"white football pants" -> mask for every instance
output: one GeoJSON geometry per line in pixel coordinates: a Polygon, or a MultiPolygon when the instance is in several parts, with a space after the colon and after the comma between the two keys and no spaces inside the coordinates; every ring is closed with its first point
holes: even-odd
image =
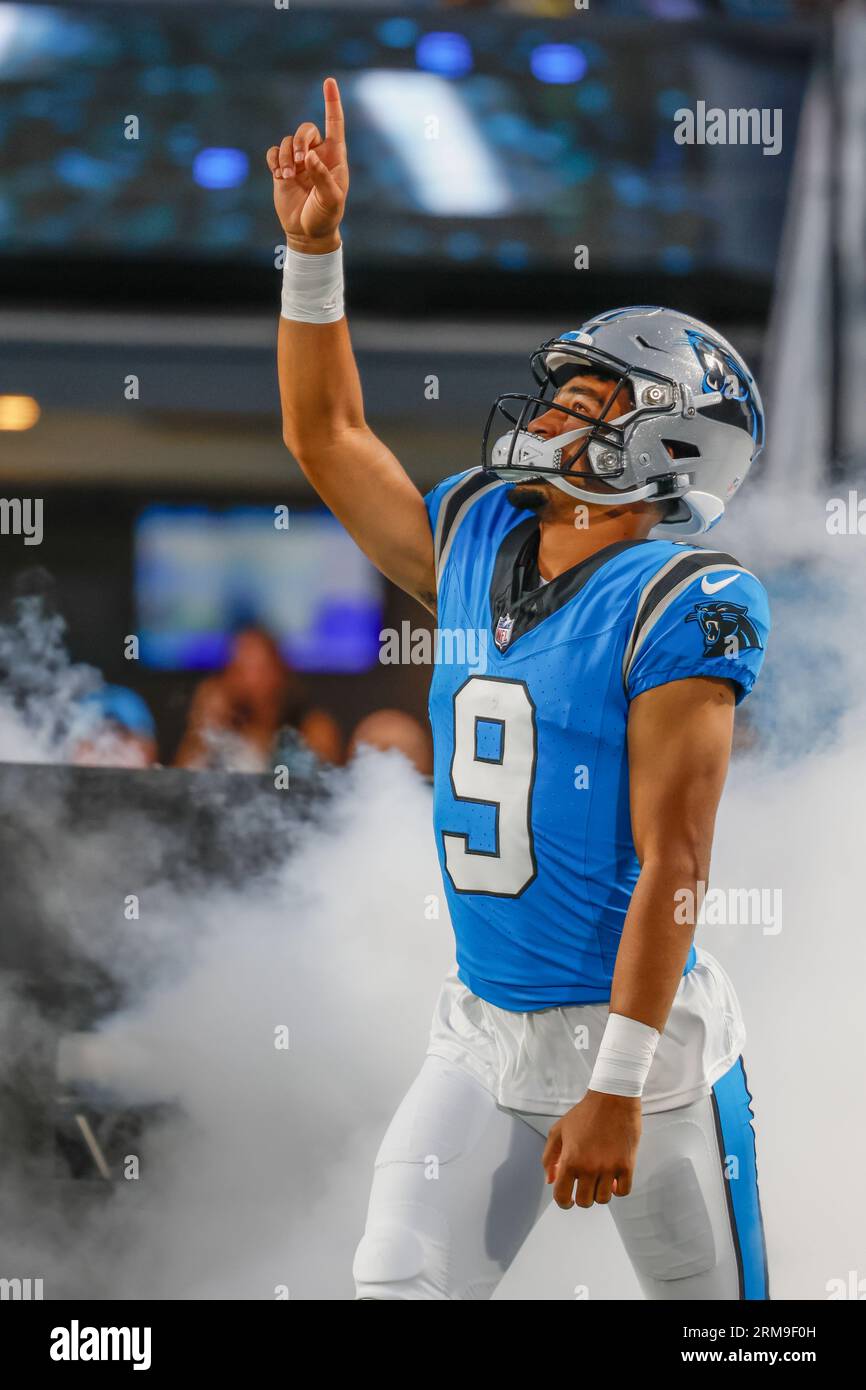
{"type": "MultiPolygon", "coordinates": [[[[488,1300],[551,1197],[540,1162],[548,1130],[555,1118],[505,1109],[477,1079],[448,1060],[430,1055],[389,1125],[376,1159],[366,1227],[353,1264],[358,1298],[380,1300],[488,1300]]],[[[633,1189],[627,1198],[612,1198],[609,1208],[646,1299],[700,1300],[765,1299],[769,1297],[749,1094],[741,1059],[713,1086],[711,1094],[679,1108],[645,1115],[633,1189]]],[[[580,1209],[558,1212],[558,1217],[572,1224],[575,1242],[580,1241],[580,1209]]],[[[572,1297],[573,1273],[563,1272],[563,1298],[572,1297]]]]}

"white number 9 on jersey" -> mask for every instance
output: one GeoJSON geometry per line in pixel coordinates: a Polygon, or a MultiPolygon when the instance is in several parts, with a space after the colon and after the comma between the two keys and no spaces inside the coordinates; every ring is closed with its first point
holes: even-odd
{"type": "Polygon", "coordinates": [[[495,850],[470,850],[468,835],[443,832],[446,870],[457,891],[483,893],[517,898],[536,876],[530,813],[536,761],[537,742],[534,705],[524,682],[473,676],[454,695],[454,748],[450,773],[455,799],[494,807],[495,850]]]}

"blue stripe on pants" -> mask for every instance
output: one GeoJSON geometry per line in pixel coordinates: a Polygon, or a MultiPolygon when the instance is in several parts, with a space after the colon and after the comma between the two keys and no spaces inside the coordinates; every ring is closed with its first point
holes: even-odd
{"type": "Polygon", "coordinates": [[[721,1157],[725,1174],[728,1203],[740,1277],[740,1298],[746,1300],[769,1300],[769,1286],[765,1243],[757,1177],[756,1151],[751,1100],[741,1056],[712,1089],[713,1104],[721,1157]]]}

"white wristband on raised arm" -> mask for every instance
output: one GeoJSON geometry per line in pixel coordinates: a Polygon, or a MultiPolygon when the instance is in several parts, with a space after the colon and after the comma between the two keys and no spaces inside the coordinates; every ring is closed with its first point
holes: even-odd
{"type": "Polygon", "coordinates": [[[656,1029],[625,1016],[610,1013],[595,1062],[589,1085],[590,1090],[626,1097],[641,1097],[660,1037],[656,1029]]]}
{"type": "Polygon", "coordinates": [[[283,272],[281,316],[291,320],[310,323],[330,323],[338,321],[344,315],[344,296],[342,247],[321,255],[300,253],[287,246],[283,272]]]}

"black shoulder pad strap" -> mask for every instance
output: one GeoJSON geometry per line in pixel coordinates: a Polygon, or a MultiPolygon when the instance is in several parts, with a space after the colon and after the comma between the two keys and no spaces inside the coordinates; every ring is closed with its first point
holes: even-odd
{"type": "Polygon", "coordinates": [[[639,596],[635,619],[625,651],[623,662],[623,684],[627,685],[629,674],[640,649],[652,629],[670,605],[695,577],[733,569],[745,574],[751,574],[730,554],[698,548],[674,555],[649,579],[639,596]]]}
{"type": "Polygon", "coordinates": [[[437,581],[446,560],[457,531],[470,507],[486,492],[504,485],[502,481],[479,467],[458,481],[445,495],[440,503],[434,535],[434,551],[437,581]]]}

